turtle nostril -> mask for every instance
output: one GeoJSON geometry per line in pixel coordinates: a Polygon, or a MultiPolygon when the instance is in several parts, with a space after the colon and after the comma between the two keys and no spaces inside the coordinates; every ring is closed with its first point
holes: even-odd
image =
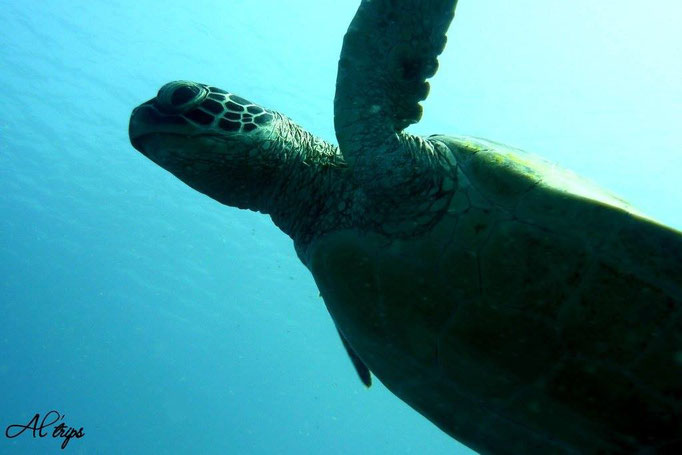
{"type": "Polygon", "coordinates": [[[179,113],[184,112],[198,105],[206,96],[208,91],[201,85],[193,82],[183,81],[176,81],[165,84],[159,91],[157,97],[157,104],[161,110],[170,113],[179,113]]]}

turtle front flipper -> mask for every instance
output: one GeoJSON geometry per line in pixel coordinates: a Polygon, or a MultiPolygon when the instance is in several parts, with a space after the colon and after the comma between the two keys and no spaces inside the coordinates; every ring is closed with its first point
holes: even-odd
{"type": "Polygon", "coordinates": [[[426,79],[434,75],[438,67],[437,56],[443,51],[446,41],[445,34],[453,17],[457,0],[363,0],[345,36],[338,69],[334,107],[336,135],[342,152],[351,166],[373,166],[372,161],[381,160],[394,151],[406,149],[401,142],[400,132],[408,126],[420,120],[422,112],[419,102],[427,97],[429,89],[426,79]]]}

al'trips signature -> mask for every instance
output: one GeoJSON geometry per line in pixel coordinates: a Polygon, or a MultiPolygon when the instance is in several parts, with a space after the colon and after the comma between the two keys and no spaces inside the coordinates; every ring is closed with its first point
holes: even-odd
{"type": "MultiPolygon", "coordinates": [[[[44,430],[54,425],[65,417],[65,414],[61,414],[55,410],[51,410],[44,415],[41,420],[39,413],[36,413],[27,424],[17,424],[9,425],[6,429],[5,434],[7,438],[15,438],[28,430],[32,431],[33,438],[40,437],[46,437],[49,433],[45,432],[44,430]]],[[[60,448],[64,449],[72,438],[82,438],[85,434],[82,426],[77,430],[62,422],[55,426],[52,432],[52,438],[64,438],[60,448]]]]}

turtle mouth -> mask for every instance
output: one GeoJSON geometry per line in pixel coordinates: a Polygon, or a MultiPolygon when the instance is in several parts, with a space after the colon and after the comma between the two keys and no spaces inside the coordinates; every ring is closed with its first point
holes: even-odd
{"type": "Polygon", "coordinates": [[[187,140],[192,136],[165,132],[148,132],[134,137],[130,136],[130,141],[134,148],[145,156],[149,158],[149,148],[150,144],[158,143],[163,137],[173,136],[179,139],[183,139],[187,140]]]}
{"type": "Polygon", "coordinates": [[[177,115],[168,115],[159,111],[157,104],[157,97],[142,104],[134,109],[131,115],[129,123],[129,139],[134,148],[146,156],[147,154],[145,144],[151,143],[150,138],[165,136],[176,136],[179,138],[192,138],[206,133],[190,126],[186,120],[177,115]]]}
{"type": "Polygon", "coordinates": [[[202,139],[216,143],[228,143],[230,139],[220,134],[211,133],[185,134],[176,132],[162,131],[150,131],[135,136],[131,135],[130,141],[134,148],[147,157],[151,159],[151,154],[157,149],[154,145],[162,147],[166,147],[170,144],[176,144],[177,146],[186,145],[198,139],[202,139]]]}

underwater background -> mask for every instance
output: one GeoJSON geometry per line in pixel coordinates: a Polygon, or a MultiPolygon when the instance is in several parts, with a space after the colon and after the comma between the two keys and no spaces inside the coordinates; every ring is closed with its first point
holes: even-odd
{"type": "MultiPolygon", "coordinates": [[[[297,259],[291,242],[266,216],[224,206],[192,190],[133,149],[126,134],[131,108],[154,96],[163,83],[180,78],[210,83],[285,114],[325,140],[335,142],[332,114],[336,66],[344,32],[360,2],[348,0],[244,0],[150,1],[3,0],[0,11],[0,428],[27,423],[37,413],[59,410],[67,426],[85,429],[83,438],[70,440],[64,454],[155,453],[250,454],[472,454],[386,390],[378,381],[367,391],[358,380],[309,273],[297,259]]],[[[420,134],[444,133],[476,135],[517,146],[562,164],[625,198],[644,212],[673,227],[682,227],[682,4],[676,0],[629,1],[551,0],[461,0],[421,123],[408,130],[420,134]]],[[[0,434],[1,454],[60,453],[61,439],[33,438],[28,431],[11,440],[0,434]]]]}

